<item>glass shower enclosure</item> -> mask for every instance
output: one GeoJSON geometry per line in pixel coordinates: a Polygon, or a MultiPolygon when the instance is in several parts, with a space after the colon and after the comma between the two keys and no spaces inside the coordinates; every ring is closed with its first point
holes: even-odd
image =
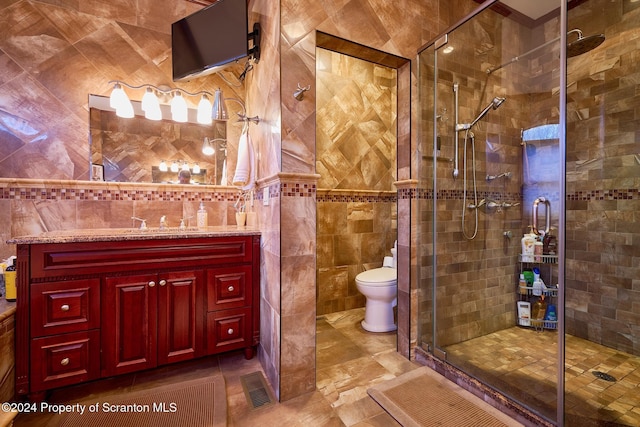
{"type": "Polygon", "coordinates": [[[488,0],[419,52],[419,138],[418,148],[419,203],[418,274],[418,345],[426,352],[483,383],[547,422],[557,425],[640,425],[640,64],[640,2],[632,0],[582,0],[547,2],[547,9],[532,11],[528,0],[496,1],[488,0]]]}

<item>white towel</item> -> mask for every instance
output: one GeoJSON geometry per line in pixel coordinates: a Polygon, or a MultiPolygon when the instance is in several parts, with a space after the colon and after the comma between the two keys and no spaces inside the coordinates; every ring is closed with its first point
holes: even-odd
{"type": "Polygon", "coordinates": [[[245,191],[249,190],[254,187],[255,175],[255,157],[253,148],[250,137],[247,130],[241,134],[241,136],[239,140],[238,155],[235,173],[232,182],[233,185],[240,188],[245,191]]]}

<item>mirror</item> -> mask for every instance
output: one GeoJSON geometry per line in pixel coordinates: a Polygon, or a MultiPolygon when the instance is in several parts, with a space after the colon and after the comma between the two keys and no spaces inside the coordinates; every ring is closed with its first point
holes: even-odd
{"type": "MultiPolygon", "coordinates": [[[[145,118],[139,101],[131,101],[134,107],[135,118],[120,118],[110,106],[108,97],[91,94],[89,98],[90,133],[89,135],[91,180],[115,182],[136,182],[179,183],[178,170],[162,172],[159,168],[163,160],[169,168],[175,162],[180,170],[185,163],[191,171],[191,184],[226,185],[223,179],[226,167],[226,122],[214,122],[210,125],[197,124],[196,109],[189,108],[188,122],[181,123],[166,119],[156,121],[145,118]],[[205,155],[202,150],[205,137],[209,139],[214,150],[212,155],[205,155]],[[200,172],[192,170],[196,164],[200,172]]],[[[168,105],[161,105],[163,117],[171,117],[170,109],[168,105]]]]}

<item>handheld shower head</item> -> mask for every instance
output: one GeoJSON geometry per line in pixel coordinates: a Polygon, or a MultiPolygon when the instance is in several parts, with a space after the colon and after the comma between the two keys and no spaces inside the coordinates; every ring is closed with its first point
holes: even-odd
{"type": "Polygon", "coordinates": [[[468,128],[472,127],[486,115],[491,109],[495,110],[507,99],[500,97],[494,97],[493,99],[476,118],[475,120],[474,120],[470,123],[468,128]]]}

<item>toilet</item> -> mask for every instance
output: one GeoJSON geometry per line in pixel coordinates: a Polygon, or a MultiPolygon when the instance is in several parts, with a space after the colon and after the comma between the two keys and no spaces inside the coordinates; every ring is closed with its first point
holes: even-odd
{"type": "Polygon", "coordinates": [[[398,328],[394,321],[394,313],[393,309],[397,304],[397,241],[395,246],[391,250],[393,257],[384,257],[383,267],[368,270],[358,274],[355,279],[357,288],[366,298],[365,314],[365,318],[361,323],[364,330],[371,332],[385,332],[394,331],[398,328]]]}

